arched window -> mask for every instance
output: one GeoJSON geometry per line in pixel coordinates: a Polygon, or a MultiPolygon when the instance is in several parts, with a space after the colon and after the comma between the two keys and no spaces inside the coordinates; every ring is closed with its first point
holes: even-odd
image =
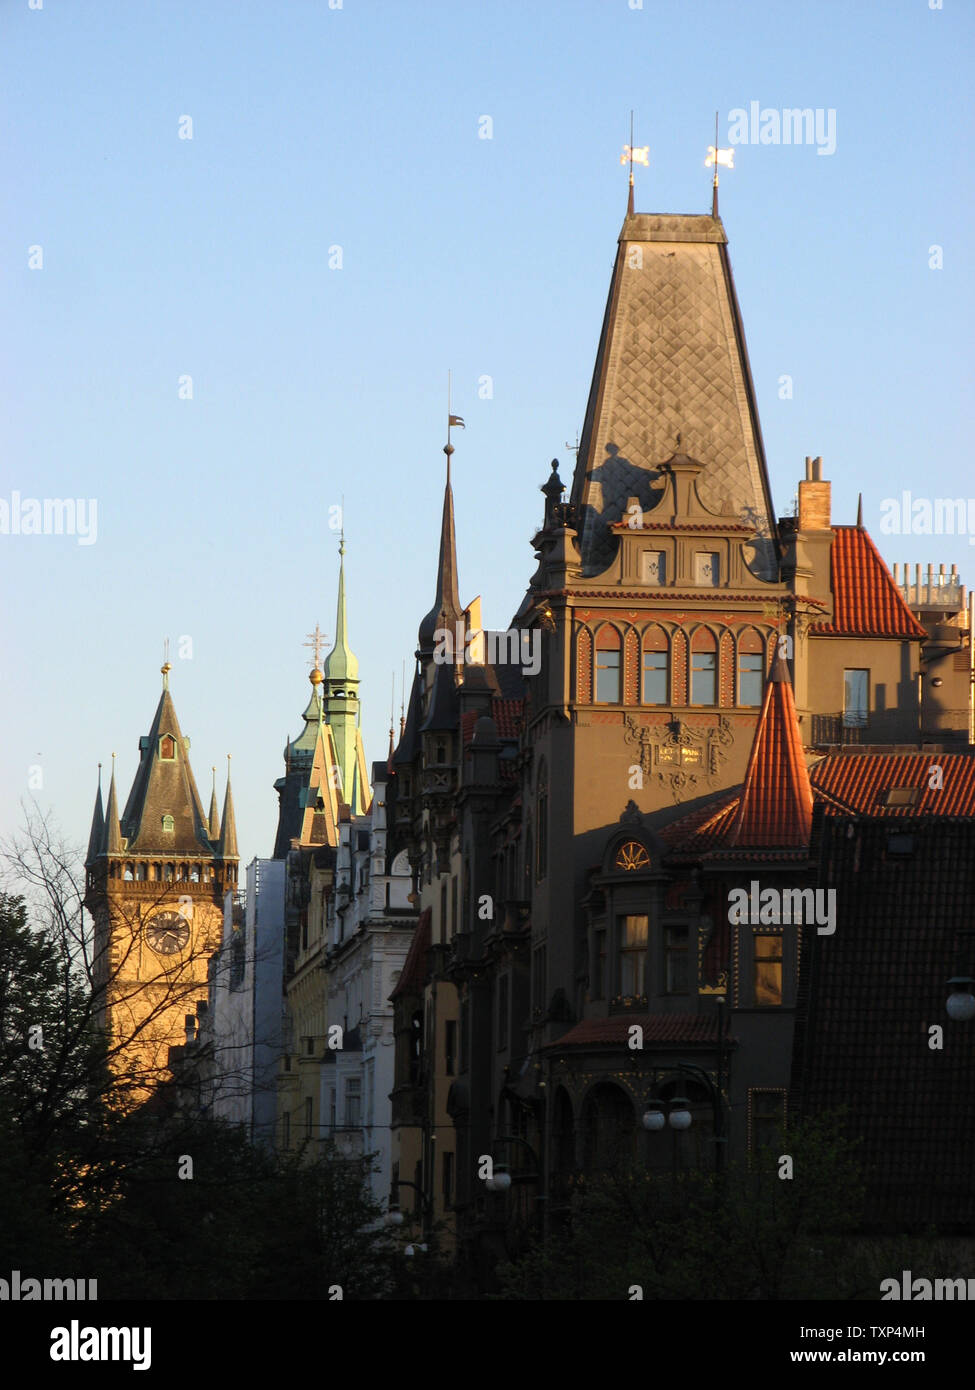
{"type": "Polygon", "coordinates": [[[614,867],[626,871],[635,871],[648,869],[650,865],[650,857],[646,849],[638,840],[626,840],[619,848],[614,860],[614,867]]]}
{"type": "Polygon", "coordinates": [[[199,866],[195,865],[191,867],[190,876],[190,881],[196,883],[200,883],[200,870],[199,866]]]}
{"type": "Polygon", "coordinates": [[[125,881],[134,881],[134,869],[132,864],[125,864],[123,877],[125,881]]]}
{"type": "Polygon", "coordinates": [[[164,872],[164,881],[171,882],[174,878],[174,865],[170,863],[165,865],[164,872]]]}
{"type": "Polygon", "coordinates": [[[162,828],[163,832],[170,833],[174,833],[174,817],[170,814],[165,814],[162,818],[162,828]]]}
{"type": "Polygon", "coordinates": [[[161,737],[159,741],[159,757],[163,760],[175,760],[176,754],[176,745],[174,737],[170,734],[166,734],[161,737]]]}
{"type": "Polygon", "coordinates": [[[596,658],[595,703],[619,703],[621,698],[621,645],[619,633],[609,625],[604,625],[597,636],[596,643],[596,658]]]}
{"type": "Polygon", "coordinates": [[[590,1092],[583,1108],[582,1125],[584,1133],[585,1168],[591,1172],[605,1171],[624,1166],[635,1158],[635,1116],[632,1102],[622,1089],[609,1083],[600,1083],[590,1092]]]}
{"type": "Polygon", "coordinates": [[[642,703],[647,704],[666,705],[669,701],[669,644],[665,630],[655,625],[648,629],[644,636],[642,670],[642,703]]]}
{"type": "Polygon", "coordinates": [[[755,629],[748,629],[738,638],[737,704],[744,706],[759,706],[762,700],[763,688],[764,644],[755,629]]]}
{"type": "Polygon", "coordinates": [[[714,636],[707,628],[699,628],[694,634],[691,644],[691,704],[714,706],[717,702],[717,648],[714,636]]]}

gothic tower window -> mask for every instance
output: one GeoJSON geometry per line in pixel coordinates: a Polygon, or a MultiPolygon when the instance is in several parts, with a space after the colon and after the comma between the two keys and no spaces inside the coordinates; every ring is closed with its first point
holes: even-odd
{"type": "Polygon", "coordinates": [[[642,703],[647,704],[666,705],[669,700],[669,681],[668,677],[669,655],[669,645],[667,636],[664,630],[655,624],[646,631],[643,644],[642,681],[642,703]]]}
{"type": "Polygon", "coordinates": [[[762,695],[764,658],[764,648],[762,640],[754,629],[749,629],[741,634],[738,643],[737,701],[739,705],[755,707],[761,705],[762,695]]]}
{"type": "Polygon", "coordinates": [[[691,644],[691,705],[715,705],[717,701],[717,651],[715,637],[708,629],[700,628],[695,632],[691,644]]]}
{"type": "Polygon", "coordinates": [[[165,814],[162,818],[162,831],[169,833],[174,833],[174,817],[170,814],[165,814]]]}
{"type": "Polygon", "coordinates": [[[170,761],[176,759],[176,746],[174,737],[168,734],[161,737],[159,743],[159,755],[160,759],[170,761]]]}
{"type": "Polygon", "coordinates": [[[600,630],[596,640],[596,658],[595,703],[619,703],[621,698],[621,645],[619,633],[612,627],[604,625],[600,630]]]}

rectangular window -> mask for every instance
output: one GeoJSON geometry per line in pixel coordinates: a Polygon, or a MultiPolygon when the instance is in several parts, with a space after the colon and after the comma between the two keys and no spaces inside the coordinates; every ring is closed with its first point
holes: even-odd
{"type": "Polygon", "coordinates": [[[455,1020],[446,1020],[445,1025],[445,1070],[447,1075],[451,1076],[455,1074],[457,1034],[457,1024],[455,1020]]]}
{"type": "Polygon", "coordinates": [[[762,699],[763,656],[759,653],[740,653],[738,661],[738,703],[743,706],[760,706],[762,699]]]}
{"type": "Polygon", "coordinates": [[[454,1162],[454,1153],[450,1151],[444,1151],[442,1155],[442,1187],[444,1204],[449,1205],[452,1200],[453,1192],[454,1162]]]}
{"type": "Polygon", "coordinates": [[[695,557],[695,582],[700,585],[718,586],[720,581],[720,561],[718,552],[696,552],[695,557]]]}
{"type": "Polygon", "coordinates": [[[645,965],[648,934],[648,917],[644,915],[627,915],[619,918],[619,981],[618,994],[624,997],[637,997],[645,994],[645,965]]]}
{"type": "Polygon", "coordinates": [[[347,1128],[358,1129],[361,1125],[361,1077],[348,1077],[345,1084],[345,1124],[347,1128]]]}
{"type": "Polygon", "coordinates": [[[668,994],[686,995],[689,991],[688,986],[688,942],[689,932],[687,926],[668,926],[665,932],[665,970],[666,990],[668,994]]]}
{"type": "Polygon", "coordinates": [[[620,703],[620,659],[621,655],[620,648],[596,651],[596,703],[620,703]]]}
{"type": "Polygon", "coordinates": [[[509,1004],[508,977],[506,973],[498,978],[498,985],[497,1046],[499,1050],[508,1048],[509,1037],[509,1004]]]}
{"type": "Polygon", "coordinates": [[[668,654],[664,651],[645,651],[643,655],[643,704],[668,704],[668,654]]]}
{"type": "Polygon", "coordinates": [[[784,1128],[785,1116],[786,1095],[783,1090],[765,1090],[750,1087],[748,1092],[749,1144],[749,1152],[754,1153],[777,1142],[784,1128]]]}
{"type": "Polygon", "coordinates": [[[716,652],[697,651],[692,653],[692,670],[691,703],[697,705],[716,705],[716,652]]]}
{"type": "Polygon", "coordinates": [[[593,965],[591,999],[604,999],[606,983],[606,943],[607,935],[606,930],[602,928],[595,931],[593,935],[593,965]]]}
{"type": "Polygon", "coordinates": [[[867,726],[869,690],[869,671],[865,669],[845,669],[844,674],[844,705],[843,722],[845,728],[862,728],[867,726]]]}
{"type": "Polygon", "coordinates": [[[644,551],[642,557],[642,582],[651,585],[662,585],[666,583],[666,574],[665,551],[644,551]]]}
{"type": "Polygon", "coordinates": [[[756,933],[753,939],[753,963],[754,1005],[759,1006],[776,1006],[782,1004],[782,935],[778,933],[756,933]]]}

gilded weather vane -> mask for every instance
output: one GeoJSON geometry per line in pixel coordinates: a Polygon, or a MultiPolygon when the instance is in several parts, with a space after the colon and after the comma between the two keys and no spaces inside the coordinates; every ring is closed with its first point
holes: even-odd
{"type": "Polygon", "coordinates": [[[621,165],[629,164],[629,181],[628,212],[631,216],[634,211],[634,186],[633,167],[634,163],[639,163],[645,167],[649,167],[649,146],[637,147],[633,146],[633,113],[631,109],[630,118],[630,144],[624,144],[620,161],[621,165]]]}

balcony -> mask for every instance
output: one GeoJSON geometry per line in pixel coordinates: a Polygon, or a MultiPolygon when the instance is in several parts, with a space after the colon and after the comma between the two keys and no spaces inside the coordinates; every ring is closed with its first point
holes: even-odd
{"type": "Polygon", "coordinates": [[[867,743],[868,724],[866,718],[862,724],[852,725],[845,722],[847,716],[842,713],[833,714],[812,714],[812,733],[811,742],[813,746],[831,746],[862,745],[867,743]]]}

